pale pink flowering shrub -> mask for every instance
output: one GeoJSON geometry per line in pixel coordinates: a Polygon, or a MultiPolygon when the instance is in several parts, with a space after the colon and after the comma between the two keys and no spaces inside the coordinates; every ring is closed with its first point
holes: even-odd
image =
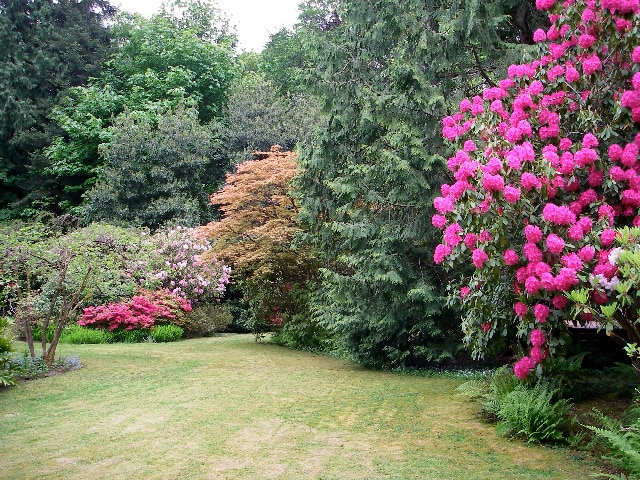
{"type": "Polygon", "coordinates": [[[231,269],[216,259],[205,261],[201,260],[202,255],[211,249],[211,245],[208,240],[194,237],[192,229],[178,227],[174,229],[155,234],[153,238],[158,247],[154,254],[154,258],[151,264],[156,285],[161,288],[165,288],[174,294],[187,299],[191,302],[210,302],[218,300],[222,297],[229,281],[231,269]]]}
{"type": "MultiPolygon", "coordinates": [[[[477,271],[465,284],[477,286],[463,301],[466,310],[462,326],[466,341],[476,357],[481,357],[493,335],[505,332],[526,351],[527,339],[532,343],[528,354],[515,363],[514,372],[523,379],[550,355],[557,354],[567,330],[567,320],[593,321],[610,330],[611,318],[598,313],[601,307],[614,309],[612,293],[604,286],[616,284],[617,267],[609,260],[619,226],[640,225],[640,39],[635,31],[640,23],[640,0],[536,0],[537,8],[550,11],[551,27],[545,32],[536,32],[540,59],[508,68],[508,78],[471,100],[462,100],[460,112],[443,119],[443,135],[459,149],[447,163],[454,181],[435,202],[440,229],[455,223],[462,228],[457,237],[488,232],[491,239],[471,250],[471,260],[477,271]],[[586,287],[594,309],[572,310],[572,293],[586,287]],[[503,313],[496,312],[495,298],[509,298],[503,313]],[[531,333],[529,324],[539,327],[531,333]],[[491,321],[491,329],[481,327],[491,321]]],[[[450,266],[468,262],[469,249],[447,242],[435,250],[434,261],[450,266]]],[[[634,319],[620,315],[615,319],[622,328],[633,328],[634,319]]]]}

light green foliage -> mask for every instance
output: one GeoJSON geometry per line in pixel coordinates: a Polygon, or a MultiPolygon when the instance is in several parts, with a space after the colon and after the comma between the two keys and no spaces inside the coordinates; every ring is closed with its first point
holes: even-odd
{"type": "Polygon", "coordinates": [[[8,318],[0,316],[0,387],[10,386],[15,384],[15,372],[11,362],[13,349],[12,344],[13,337],[11,329],[11,324],[8,318]]]}
{"type": "Polygon", "coordinates": [[[459,351],[460,339],[455,311],[444,307],[444,291],[449,279],[430,260],[437,234],[431,223],[431,200],[445,177],[440,121],[452,103],[492,81],[493,72],[500,69],[507,48],[499,34],[504,21],[502,2],[439,2],[435,5],[418,0],[369,3],[362,0],[305,2],[299,31],[309,74],[307,88],[319,97],[328,120],[309,147],[302,150],[300,161],[302,169],[297,186],[303,209],[301,217],[310,230],[310,239],[325,257],[321,286],[314,299],[316,317],[342,340],[344,350],[366,365],[381,366],[423,365],[448,360],[459,351]]]}
{"type": "Polygon", "coordinates": [[[151,125],[160,123],[162,118],[179,107],[196,109],[199,121],[206,123],[222,117],[230,86],[236,75],[232,39],[216,26],[217,10],[206,10],[208,3],[195,1],[176,3],[177,7],[148,19],[137,16],[122,15],[112,28],[116,37],[120,39],[118,51],[107,64],[103,73],[85,86],[73,89],[53,113],[54,120],[64,132],[44,151],[50,162],[45,171],[59,185],[52,201],[59,210],[75,212],[82,200],[81,195],[94,184],[105,161],[100,155],[100,146],[108,147],[124,123],[134,117],[151,125]],[[187,17],[172,17],[181,14],[186,11],[187,17]]]}
{"type": "Polygon", "coordinates": [[[169,325],[159,325],[154,327],[149,331],[149,335],[152,341],[157,343],[161,343],[172,342],[179,340],[182,336],[184,332],[182,328],[175,325],[167,324],[169,325]]]}
{"type": "Polygon", "coordinates": [[[640,392],[636,391],[636,402],[627,410],[621,420],[614,419],[606,416],[594,408],[593,416],[599,426],[585,425],[589,429],[595,433],[595,442],[606,447],[612,453],[605,456],[612,464],[626,472],[628,476],[619,478],[631,480],[640,480],[640,392]]]}
{"type": "Polygon", "coordinates": [[[60,343],[65,344],[97,344],[112,343],[110,332],[103,330],[88,328],[75,324],[67,326],[63,331],[60,339],[60,343]]]}
{"type": "Polygon", "coordinates": [[[211,129],[199,123],[195,109],[180,108],[154,118],[133,112],[122,117],[114,124],[112,142],[102,150],[105,165],[100,174],[98,183],[86,194],[86,205],[82,216],[88,221],[106,221],[115,224],[149,228],[155,230],[162,226],[178,225],[189,226],[200,225],[210,220],[212,212],[208,204],[207,190],[218,186],[224,177],[225,167],[215,162],[216,145],[211,129]]]}
{"type": "Polygon", "coordinates": [[[559,442],[566,441],[568,432],[567,423],[567,416],[571,408],[569,400],[557,398],[559,391],[551,382],[541,381],[531,384],[522,383],[506,366],[497,370],[483,381],[475,379],[465,383],[456,389],[458,393],[482,402],[483,411],[497,421],[497,429],[500,434],[524,438],[528,441],[545,442],[559,442]]]}

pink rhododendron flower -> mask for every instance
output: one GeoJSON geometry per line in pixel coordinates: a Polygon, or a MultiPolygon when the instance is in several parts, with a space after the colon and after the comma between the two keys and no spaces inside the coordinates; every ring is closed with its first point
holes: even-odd
{"type": "Polygon", "coordinates": [[[532,345],[535,346],[542,346],[546,342],[546,338],[545,334],[542,330],[538,329],[535,329],[531,331],[530,336],[530,340],[532,345]]]}
{"type": "Polygon", "coordinates": [[[470,288],[469,288],[465,286],[460,289],[460,297],[463,299],[465,299],[471,292],[470,288]]]}
{"type": "MultiPolygon", "coordinates": [[[[523,379],[527,378],[530,373],[536,365],[534,361],[529,357],[525,356],[516,362],[514,366],[514,373],[518,378],[523,379]]],[[[542,0],[537,0],[538,3],[542,0]]]]}
{"type": "Polygon", "coordinates": [[[472,260],[474,265],[477,269],[481,269],[484,264],[488,259],[489,258],[487,254],[481,249],[474,249],[472,255],[472,260]]]}
{"type": "Polygon", "coordinates": [[[478,239],[479,241],[484,243],[489,242],[492,240],[492,236],[491,235],[487,230],[483,230],[478,236],[478,239]]]}
{"type": "Polygon", "coordinates": [[[513,250],[506,250],[503,255],[504,260],[506,264],[511,266],[519,263],[519,258],[517,253],[513,250]]]}
{"type": "Polygon", "coordinates": [[[504,188],[504,178],[499,175],[493,175],[486,173],[483,177],[482,182],[483,188],[488,191],[502,191],[504,188]]]}
{"type": "Polygon", "coordinates": [[[546,240],[546,244],[547,248],[550,252],[558,254],[564,249],[565,243],[562,238],[555,234],[549,234],[546,240]]]}
{"type": "Polygon", "coordinates": [[[595,256],[595,248],[590,245],[586,245],[579,250],[578,253],[579,258],[584,262],[590,262],[595,256]]]}
{"type": "Polygon", "coordinates": [[[542,261],[542,251],[538,248],[536,244],[529,242],[523,246],[523,251],[524,255],[529,261],[534,263],[542,261]]]}
{"type": "Polygon", "coordinates": [[[514,306],[514,310],[517,316],[521,318],[525,317],[528,311],[528,309],[527,305],[521,302],[517,302],[514,306]]]}
{"type": "Polygon", "coordinates": [[[582,34],[578,39],[578,45],[583,48],[585,49],[589,48],[595,43],[596,39],[593,35],[586,34],[582,34]]]}
{"type": "Polygon", "coordinates": [[[546,357],[546,352],[542,347],[538,346],[533,346],[530,350],[529,356],[533,362],[537,364],[541,363],[546,357]]]}
{"type": "Polygon", "coordinates": [[[548,222],[559,225],[569,225],[575,223],[576,219],[576,215],[570,210],[568,206],[563,205],[559,206],[551,203],[547,203],[543,209],[543,218],[548,222]]]}
{"type": "Polygon", "coordinates": [[[478,239],[478,237],[474,233],[467,233],[464,238],[464,242],[466,246],[470,249],[476,248],[475,247],[477,243],[478,239]]]}
{"type": "Polygon", "coordinates": [[[597,54],[594,54],[589,57],[585,58],[582,62],[582,70],[585,75],[590,75],[602,69],[602,64],[600,59],[597,54]]]}
{"type": "Polygon", "coordinates": [[[534,307],[534,316],[537,321],[537,322],[542,323],[546,322],[550,312],[550,310],[548,306],[543,304],[536,304],[534,307]]]}
{"type": "Polygon", "coordinates": [[[537,225],[528,224],[524,229],[525,238],[526,238],[528,242],[533,243],[537,243],[542,239],[543,235],[541,230],[537,225]]]}
{"type": "Polygon", "coordinates": [[[529,276],[531,277],[526,278],[524,286],[525,286],[525,289],[528,294],[533,295],[537,294],[538,292],[542,287],[542,286],[539,279],[534,276],[529,276]]]}
{"type": "Polygon", "coordinates": [[[435,227],[440,229],[444,227],[447,223],[446,217],[442,216],[443,215],[434,214],[432,217],[432,223],[435,227]]]}
{"type": "Polygon", "coordinates": [[[547,37],[545,31],[541,29],[537,29],[534,33],[533,38],[534,42],[538,43],[546,41],[547,37]]]}
{"type": "Polygon", "coordinates": [[[516,203],[520,198],[521,193],[519,188],[511,186],[512,185],[507,185],[502,192],[506,201],[510,203],[516,203]]]}
{"type": "Polygon", "coordinates": [[[452,253],[452,249],[450,246],[442,244],[438,244],[440,245],[437,245],[434,254],[434,261],[437,265],[438,264],[442,263],[446,257],[452,253]]]}
{"type": "Polygon", "coordinates": [[[552,302],[553,306],[557,309],[561,310],[565,308],[568,302],[568,300],[565,296],[559,295],[554,297],[553,296],[552,302]]]}
{"type": "Polygon", "coordinates": [[[614,241],[616,236],[616,231],[612,229],[607,229],[602,232],[600,236],[600,240],[603,246],[607,246],[611,245],[614,241]]]}
{"type": "Polygon", "coordinates": [[[452,211],[454,207],[453,202],[450,198],[440,197],[436,197],[434,200],[434,206],[439,213],[445,214],[452,211]]]}
{"type": "Polygon", "coordinates": [[[540,179],[533,174],[529,172],[525,172],[521,175],[521,179],[520,179],[522,187],[526,190],[532,190],[533,188],[540,189],[542,186],[540,179]]]}
{"type": "Polygon", "coordinates": [[[541,10],[547,10],[551,9],[556,2],[556,0],[536,0],[536,7],[541,10]]]}
{"type": "Polygon", "coordinates": [[[460,225],[455,223],[448,226],[445,231],[444,236],[444,240],[446,245],[453,247],[462,242],[462,238],[460,235],[462,229],[460,225]]]}

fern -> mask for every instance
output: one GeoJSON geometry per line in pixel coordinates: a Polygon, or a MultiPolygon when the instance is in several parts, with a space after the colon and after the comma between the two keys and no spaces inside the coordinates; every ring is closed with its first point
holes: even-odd
{"type": "Polygon", "coordinates": [[[609,460],[614,466],[627,472],[629,480],[640,480],[640,415],[637,415],[635,419],[630,425],[625,427],[622,422],[606,416],[596,409],[594,409],[593,415],[602,425],[602,427],[587,425],[584,426],[592,431],[596,434],[597,440],[611,451],[611,455],[602,457],[609,460]]]}
{"type": "Polygon", "coordinates": [[[503,398],[497,409],[496,415],[500,421],[499,428],[505,434],[525,437],[530,441],[559,441],[564,440],[563,424],[566,416],[571,406],[570,402],[566,400],[553,401],[553,397],[557,393],[557,389],[548,383],[540,382],[529,388],[521,384],[503,398]]]}
{"type": "Polygon", "coordinates": [[[488,382],[485,380],[475,380],[475,379],[466,382],[456,388],[457,396],[465,396],[475,400],[485,397],[487,393],[489,386],[488,382]]]}

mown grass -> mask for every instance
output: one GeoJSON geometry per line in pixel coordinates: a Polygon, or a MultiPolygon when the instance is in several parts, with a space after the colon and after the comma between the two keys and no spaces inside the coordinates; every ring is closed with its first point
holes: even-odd
{"type": "Polygon", "coordinates": [[[233,335],[163,344],[61,345],[60,354],[79,354],[85,366],[80,370],[30,382],[0,392],[0,478],[5,479],[316,479],[469,479],[582,479],[598,471],[595,465],[564,450],[527,445],[498,437],[493,426],[478,421],[474,404],[453,395],[461,380],[427,378],[363,370],[346,361],[254,342],[250,335],[233,335]]]}

